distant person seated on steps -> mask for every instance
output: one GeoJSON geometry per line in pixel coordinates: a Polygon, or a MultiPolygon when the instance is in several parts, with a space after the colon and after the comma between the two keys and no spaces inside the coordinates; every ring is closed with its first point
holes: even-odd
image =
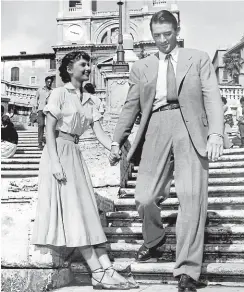
{"type": "Polygon", "coordinates": [[[8,158],[13,157],[16,151],[18,142],[18,135],[16,130],[8,115],[3,115],[2,118],[1,137],[1,158],[8,158]]]}
{"type": "Polygon", "coordinates": [[[244,148],[244,98],[243,96],[240,100],[240,102],[241,106],[237,109],[237,118],[239,129],[241,140],[241,144],[240,148],[244,148]]]}

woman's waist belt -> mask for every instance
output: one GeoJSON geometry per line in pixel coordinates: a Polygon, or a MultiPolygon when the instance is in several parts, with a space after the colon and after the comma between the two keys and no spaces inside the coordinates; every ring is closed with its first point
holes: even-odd
{"type": "Polygon", "coordinates": [[[79,142],[79,136],[77,134],[73,134],[60,131],[58,133],[58,137],[60,137],[66,140],[72,141],[76,144],[80,143],[79,142]]]}

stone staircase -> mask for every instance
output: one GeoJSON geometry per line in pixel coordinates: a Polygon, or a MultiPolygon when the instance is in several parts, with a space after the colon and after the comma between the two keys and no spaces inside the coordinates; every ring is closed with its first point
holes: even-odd
{"type": "MultiPolygon", "coordinates": [[[[205,231],[204,261],[202,269],[201,282],[212,284],[220,284],[230,286],[244,286],[244,149],[237,148],[224,151],[224,155],[218,162],[210,163],[209,196],[208,216],[205,231]]],[[[108,238],[108,248],[110,256],[113,260],[116,268],[123,273],[131,271],[138,281],[145,284],[154,283],[175,283],[172,273],[175,259],[175,223],[177,215],[178,202],[173,181],[170,197],[162,203],[162,209],[161,216],[166,228],[166,243],[161,249],[161,258],[147,263],[136,263],[135,254],[143,242],[141,228],[142,223],[135,208],[134,194],[137,176],[138,166],[134,166],[125,186],[120,189],[119,197],[114,202],[114,211],[106,213],[107,225],[104,229],[108,238]]],[[[41,154],[37,146],[37,133],[33,131],[19,132],[19,143],[17,152],[13,158],[2,160],[2,178],[10,178],[38,177],[38,166],[41,154]]],[[[80,256],[73,256],[71,267],[77,281],[85,283],[89,281],[89,272],[86,266],[80,260],[80,256]]],[[[91,138],[84,139],[90,144],[91,138]]]]}

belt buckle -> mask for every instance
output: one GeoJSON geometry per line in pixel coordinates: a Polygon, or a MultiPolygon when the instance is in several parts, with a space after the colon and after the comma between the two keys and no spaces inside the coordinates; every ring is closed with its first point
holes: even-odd
{"type": "Polygon", "coordinates": [[[77,144],[79,143],[79,136],[78,135],[74,135],[74,143],[77,144]]]}

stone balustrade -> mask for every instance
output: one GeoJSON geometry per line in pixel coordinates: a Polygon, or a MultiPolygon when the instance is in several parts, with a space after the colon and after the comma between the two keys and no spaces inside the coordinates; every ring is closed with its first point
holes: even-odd
{"type": "Polygon", "coordinates": [[[69,12],[79,12],[83,9],[82,8],[81,6],[76,6],[78,7],[71,7],[69,8],[69,12]]]}
{"type": "Polygon", "coordinates": [[[16,104],[22,106],[27,106],[27,107],[31,106],[31,107],[35,104],[35,100],[36,92],[38,88],[37,86],[32,86],[24,85],[12,82],[4,81],[6,80],[1,80],[1,97],[6,97],[10,99],[9,103],[12,104],[16,104]]]}
{"type": "Polygon", "coordinates": [[[153,0],[153,6],[160,6],[158,5],[166,4],[166,1],[158,0],[153,0]]]}
{"type": "Polygon", "coordinates": [[[244,88],[240,86],[236,85],[237,86],[225,85],[220,85],[219,88],[220,88],[221,96],[225,97],[227,100],[229,106],[233,108],[238,108],[236,107],[240,106],[240,102],[239,102],[242,97],[244,97],[244,88]]]}
{"type": "MultiPolygon", "coordinates": [[[[99,11],[97,12],[93,12],[93,15],[96,16],[117,16],[119,15],[118,11],[99,11]]],[[[143,11],[142,7],[141,9],[133,9],[129,11],[130,15],[134,15],[140,13],[144,12],[143,11]]]]}

